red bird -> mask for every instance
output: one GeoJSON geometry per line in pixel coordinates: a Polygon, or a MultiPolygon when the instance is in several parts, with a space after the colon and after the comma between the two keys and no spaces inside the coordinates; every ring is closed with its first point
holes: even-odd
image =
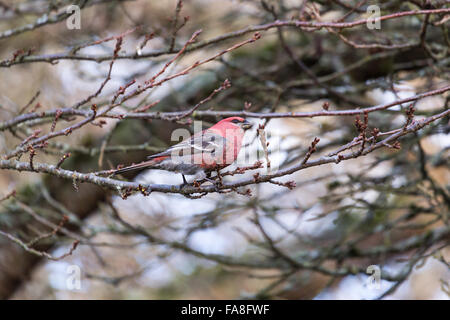
{"type": "Polygon", "coordinates": [[[184,140],[177,144],[160,153],[149,156],[147,161],[121,169],[115,171],[114,174],[118,174],[137,169],[149,168],[166,170],[181,173],[185,185],[187,182],[184,175],[195,175],[199,178],[207,177],[212,171],[224,168],[232,164],[236,159],[241,148],[245,130],[252,128],[252,124],[243,118],[237,117],[230,117],[220,121],[211,127],[195,134],[189,139],[184,140]]]}

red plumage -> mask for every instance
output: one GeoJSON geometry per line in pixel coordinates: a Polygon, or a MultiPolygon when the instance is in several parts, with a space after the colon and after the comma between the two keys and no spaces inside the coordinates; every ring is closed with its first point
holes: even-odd
{"type": "Polygon", "coordinates": [[[121,169],[115,171],[114,174],[118,174],[132,170],[148,168],[167,170],[182,173],[185,182],[184,175],[195,175],[204,174],[213,170],[221,169],[231,164],[236,160],[242,145],[242,141],[246,130],[252,126],[249,122],[242,118],[238,117],[231,117],[222,120],[211,127],[198,133],[160,153],[148,157],[147,161],[121,169]]]}

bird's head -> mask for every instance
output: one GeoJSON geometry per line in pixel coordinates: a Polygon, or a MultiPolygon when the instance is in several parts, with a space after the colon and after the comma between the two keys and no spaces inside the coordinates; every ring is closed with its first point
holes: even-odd
{"type": "Polygon", "coordinates": [[[221,126],[229,128],[237,129],[239,128],[245,131],[249,129],[253,126],[250,122],[243,118],[239,117],[230,117],[222,120],[218,122],[215,126],[221,126]]]}

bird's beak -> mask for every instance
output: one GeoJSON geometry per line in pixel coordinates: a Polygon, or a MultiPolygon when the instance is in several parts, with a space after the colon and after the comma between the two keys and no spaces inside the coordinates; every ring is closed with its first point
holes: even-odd
{"type": "Polygon", "coordinates": [[[252,123],[251,123],[246,120],[242,123],[242,126],[243,130],[247,130],[251,128],[252,128],[253,124],[252,126],[252,123]]]}

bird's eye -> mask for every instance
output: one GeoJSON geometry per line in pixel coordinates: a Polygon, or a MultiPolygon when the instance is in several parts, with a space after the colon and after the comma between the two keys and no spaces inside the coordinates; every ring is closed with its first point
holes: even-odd
{"type": "Polygon", "coordinates": [[[230,122],[235,123],[237,123],[235,124],[242,122],[237,119],[234,119],[230,122]]]}

